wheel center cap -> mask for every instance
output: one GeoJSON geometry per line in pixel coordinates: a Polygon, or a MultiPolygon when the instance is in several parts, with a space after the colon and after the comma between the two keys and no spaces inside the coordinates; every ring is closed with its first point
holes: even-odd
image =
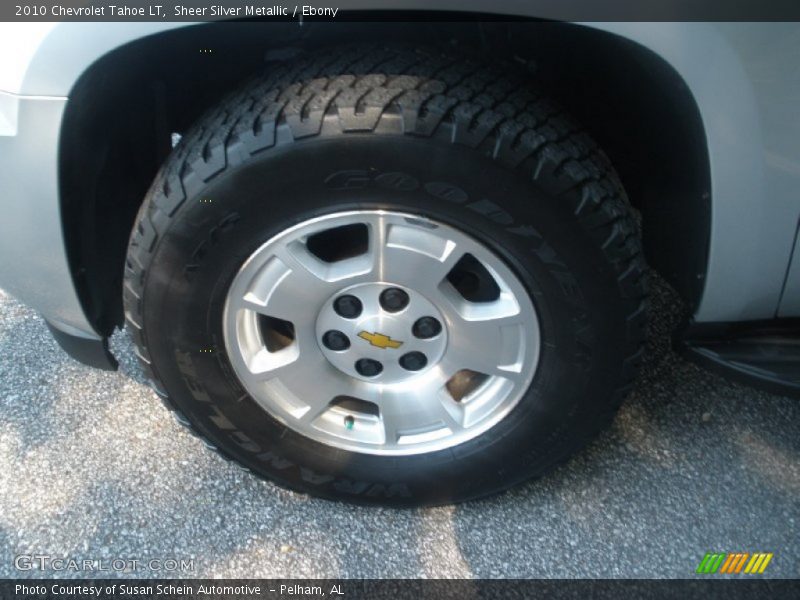
{"type": "Polygon", "coordinates": [[[407,380],[421,375],[439,362],[447,346],[447,334],[442,316],[438,309],[420,293],[400,285],[385,283],[366,283],[342,289],[325,303],[318,316],[316,331],[322,352],[333,365],[350,376],[377,384],[389,384],[407,380]]]}

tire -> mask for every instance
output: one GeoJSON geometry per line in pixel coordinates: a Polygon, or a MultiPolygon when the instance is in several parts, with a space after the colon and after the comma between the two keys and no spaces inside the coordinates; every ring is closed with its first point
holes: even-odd
{"type": "MultiPolygon", "coordinates": [[[[124,284],[126,322],[145,370],[170,409],[217,451],[255,473],[294,490],[345,501],[410,506],[450,503],[486,496],[543,473],[572,455],[608,424],[634,381],[643,351],[646,320],[645,266],[636,222],[612,166],[590,137],[539,92],[529,75],[513,66],[484,63],[431,50],[342,48],[285,65],[228,96],[185,135],[159,173],[140,210],[130,241],[124,284]],[[302,435],[287,419],[265,410],[239,376],[225,328],[229,293],[244,264],[260,247],[307,223],[344,214],[372,214],[376,211],[415,216],[474,241],[525,293],[518,301],[535,309],[537,350],[535,370],[516,403],[485,431],[450,446],[419,446],[426,451],[398,454],[361,451],[302,435]]],[[[475,344],[469,349],[491,356],[500,350],[475,344]]],[[[293,327],[309,331],[310,323],[300,322],[293,327]]]]}

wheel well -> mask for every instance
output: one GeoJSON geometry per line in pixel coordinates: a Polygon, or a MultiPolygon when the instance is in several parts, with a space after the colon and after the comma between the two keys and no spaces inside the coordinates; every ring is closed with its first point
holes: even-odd
{"type": "Polygon", "coordinates": [[[138,209],[158,169],[170,150],[170,133],[185,131],[203,112],[237,84],[275,61],[318,47],[351,41],[393,41],[412,44],[445,43],[476,54],[526,63],[544,83],[550,94],[568,108],[600,143],[619,172],[632,203],[642,214],[643,238],[647,260],[671,282],[692,308],[699,302],[706,267],[710,221],[710,179],[705,137],[700,115],[690,91],[674,70],[649,50],[612,34],[569,24],[521,21],[506,23],[361,23],[307,24],[303,27],[285,23],[214,23],[167,31],[131,42],[100,58],[82,75],[71,92],[63,122],[60,146],[60,191],[68,258],[84,310],[97,331],[106,336],[123,323],[121,288],[127,242],[138,209]]]}

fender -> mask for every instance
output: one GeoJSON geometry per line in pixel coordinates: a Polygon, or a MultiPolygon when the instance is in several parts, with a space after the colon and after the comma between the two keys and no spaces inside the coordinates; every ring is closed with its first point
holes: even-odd
{"type": "MultiPolygon", "coordinates": [[[[772,60],[768,81],[756,83],[754,68],[764,45],[757,42],[793,34],[778,24],[638,23],[578,23],[582,26],[597,29],[628,39],[660,56],[683,80],[699,108],[708,146],[712,187],[709,209],[712,213],[708,262],[702,295],[693,316],[696,322],[749,320],[774,318],[780,304],[800,211],[794,192],[800,185],[800,126],[789,107],[800,104],[800,89],[792,92],[798,98],[786,98],[788,87],[774,93],[780,82],[790,79],[791,59],[772,60]]],[[[0,25],[0,53],[16,57],[0,70],[0,88],[13,97],[67,97],[81,74],[103,55],[129,42],[172,29],[191,27],[191,23],[144,22],[140,23],[41,23],[0,25]]],[[[61,323],[88,336],[97,336],[82,311],[70,274],[65,271],[49,281],[54,288],[62,291],[57,319],[48,306],[38,307],[58,328],[61,323]]],[[[509,0],[500,0],[491,4],[474,0],[459,4],[460,11],[476,10],[536,18],[536,6],[509,0]]],[[[37,245],[63,253],[64,240],[58,219],[34,227],[37,245]]],[[[449,0],[410,0],[397,9],[454,9],[449,0]]],[[[37,195],[36,215],[57,214],[52,196],[37,195]]],[[[18,281],[12,291],[23,300],[35,297],[35,284],[18,281]]],[[[363,8],[361,1],[343,0],[342,10],[363,8]]],[[[39,274],[29,273],[27,279],[33,282],[39,274]]],[[[0,242],[0,251],[12,250],[0,242]]]]}

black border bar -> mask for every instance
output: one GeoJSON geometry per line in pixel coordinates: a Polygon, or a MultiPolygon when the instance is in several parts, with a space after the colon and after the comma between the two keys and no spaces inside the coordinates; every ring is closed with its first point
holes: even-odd
{"type": "Polygon", "coordinates": [[[800,1],[796,0],[339,0],[306,0],[308,4],[279,1],[271,3],[259,0],[3,0],[0,4],[0,21],[15,22],[77,21],[86,22],[204,22],[221,20],[334,21],[389,21],[398,20],[409,22],[536,19],[566,21],[800,21],[800,1]],[[336,9],[335,15],[303,16],[303,7],[336,9]],[[263,14],[248,14],[248,7],[261,8],[263,14]],[[190,10],[181,14],[175,11],[179,6],[190,10]]]}
{"type": "MultiPolygon", "coordinates": [[[[410,580],[385,579],[381,580],[213,579],[171,579],[153,580],[131,579],[34,579],[0,580],[0,597],[4,600],[96,600],[100,599],[225,600],[384,600],[415,600],[427,598],[439,600],[494,600],[544,598],[560,600],[654,598],[682,600],[692,598],[736,600],[749,599],[800,598],[800,580],[749,578],[726,579],[712,576],[682,580],[651,579],[647,580],[410,580]]],[[[654,563],[654,575],[658,566],[654,563]]]]}

